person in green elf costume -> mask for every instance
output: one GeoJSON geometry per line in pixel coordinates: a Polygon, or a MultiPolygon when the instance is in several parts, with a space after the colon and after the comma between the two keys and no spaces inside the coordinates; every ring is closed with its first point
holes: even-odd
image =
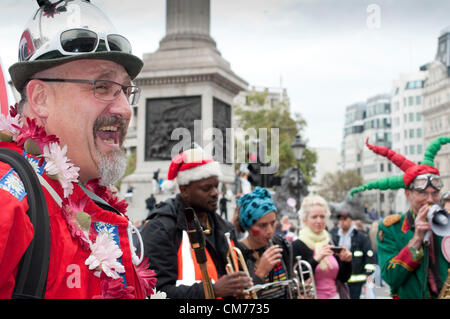
{"type": "Polygon", "coordinates": [[[426,150],[423,161],[417,164],[388,148],[369,144],[367,138],[366,143],[367,147],[377,154],[386,157],[403,171],[403,175],[381,178],[350,190],[351,196],[358,192],[373,189],[388,190],[405,189],[405,195],[411,206],[408,212],[401,214],[388,215],[378,227],[377,237],[378,255],[382,279],[390,285],[391,295],[394,299],[407,299],[416,298],[420,299],[437,298],[447,278],[450,265],[449,251],[446,241],[449,237],[444,238],[431,232],[431,226],[427,219],[427,214],[431,205],[439,203],[440,193],[442,186],[439,171],[434,165],[434,158],[441,146],[450,142],[450,137],[440,137],[431,141],[426,150]],[[432,234],[429,241],[424,240],[427,233],[432,234]]]}

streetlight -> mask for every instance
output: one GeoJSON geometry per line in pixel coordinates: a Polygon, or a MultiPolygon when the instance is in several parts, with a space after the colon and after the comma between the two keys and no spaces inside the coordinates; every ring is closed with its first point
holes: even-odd
{"type": "Polygon", "coordinates": [[[300,137],[300,135],[297,135],[294,141],[294,142],[291,143],[291,147],[293,151],[295,157],[298,163],[298,165],[300,161],[306,147],[304,143],[302,141],[300,137]]]}
{"type": "MultiPolygon", "coordinates": [[[[301,195],[300,174],[300,161],[305,150],[306,146],[302,141],[300,135],[297,135],[294,141],[291,143],[291,147],[293,151],[295,159],[296,159],[297,163],[297,186],[298,192],[297,205],[297,213],[300,208],[301,200],[301,195]]],[[[300,226],[300,220],[298,220],[298,226],[300,226]]],[[[300,218],[299,215],[298,218],[300,218]]]]}

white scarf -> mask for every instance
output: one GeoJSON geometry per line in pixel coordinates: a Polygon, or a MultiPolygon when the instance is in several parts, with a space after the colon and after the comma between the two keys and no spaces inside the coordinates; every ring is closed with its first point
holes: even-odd
{"type": "MultiPolygon", "coordinates": [[[[299,239],[304,242],[307,246],[317,254],[323,246],[329,243],[331,238],[329,233],[325,230],[318,234],[314,233],[309,227],[303,227],[299,232],[299,239]]],[[[322,270],[330,269],[334,268],[333,267],[326,256],[320,261],[319,266],[322,270]]]]}

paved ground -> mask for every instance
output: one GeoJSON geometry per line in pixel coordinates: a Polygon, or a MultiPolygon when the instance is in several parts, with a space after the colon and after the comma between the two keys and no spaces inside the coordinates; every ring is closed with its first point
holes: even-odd
{"type": "MultiPolygon", "coordinates": [[[[374,298],[367,298],[370,299],[392,299],[390,295],[390,291],[389,286],[385,283],[383,281],[383,286],[377,285],[375,285],[374,292],[375,295],[374,298]]],[[[364,295],[365,289],[365,287],[363,287],[363,291],[361,297],[361,299],[364,299],[365,293],[364,295]]]]}

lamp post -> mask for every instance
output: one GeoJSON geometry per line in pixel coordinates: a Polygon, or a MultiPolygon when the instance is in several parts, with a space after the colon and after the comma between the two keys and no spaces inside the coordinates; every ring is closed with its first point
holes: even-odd
{"type": "MultiPolygon", "coordinates": [[[[297,211],[299,210],[301,202],[300,203],[301,198],[301,194],[300,175],[300,161],[303,155],[306,146],[302,141],[300,135],[297,135],[294,141],[294,142],[291,143],[291,147],[293,151],[295,159],[296,159],[297,163],[297,175],[298,173],[297,180],[297,186],[298,192],[297,205],[297,211]]],[[[298,225],[300,225],[300,221],[299,219],[298,225]]]]}

